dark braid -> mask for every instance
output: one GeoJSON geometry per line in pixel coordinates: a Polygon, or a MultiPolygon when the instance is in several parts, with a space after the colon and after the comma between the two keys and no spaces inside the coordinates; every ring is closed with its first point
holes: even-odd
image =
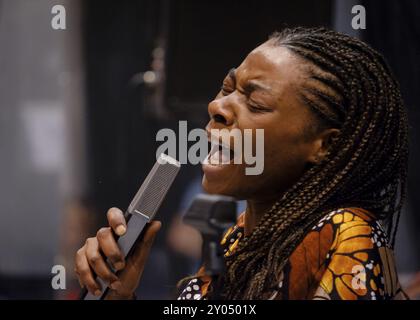
{"type": "Polygon", "coordinates": [[[278,278],[290,255],[310,229],[322,217],[331,210],[347,206],[358,206],[370,211],[388,224],[390,233],[395,222],[391,245],[393,246],[399,217],[406,194],[406,183],[408,156],[408,130],[406,113],[398,85],[383,57],[363,42],[345,35],[322,28],[311,29],[296,28],[273,34],[268,41],[269,45],[286,47],[300,59],[305,67],[307,77],[300,89],[300,98],[313,112],[322,128],[339,128],[340,132],[323,161],[309,168],[301,178],[264,215],[251,235],[242,239],[233,254],[226,258],[227,270],[224,280],[224,297],[228,299],[258,299],[267,298],[278,283],[278,278]]]}

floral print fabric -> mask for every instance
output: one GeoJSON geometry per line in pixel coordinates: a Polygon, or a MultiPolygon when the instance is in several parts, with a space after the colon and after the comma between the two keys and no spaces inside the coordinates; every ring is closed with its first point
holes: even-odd
{"type": "MultiPolygon", "coordinates": [[[[405,298],[398,281],[393,254],[388,242],[387,234],[369,212],[360,208],[343,208],[331,212],[322,218],[305,237],[292,254],[279,277],[279,281],[269,299],[307,299],[328,300],[332,299],[349,300],[366,300],[401,299],[405,298]]],[[[198,272],[196,277],[187,284],[178,299],[205,299],[210,280],[202,266],[198,272]]],[[[238,219],[238,223],[227,231],[221,242],[225,256],[232,254],[243,236],[244,226],[244,213],[238,219]]]]}

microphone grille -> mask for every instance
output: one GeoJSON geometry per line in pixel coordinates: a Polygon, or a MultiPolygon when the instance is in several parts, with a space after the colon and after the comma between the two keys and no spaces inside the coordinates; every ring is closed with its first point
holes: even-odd
{"type": "Polygon", "coordinates": [[[150,220],[153,219],[168,191],[176,177],[180,169],[180,163],[173,158],[165,154],[161,154],[135,196],[128,209],[128,213],[140,213],[149,217],[150,220]]]}

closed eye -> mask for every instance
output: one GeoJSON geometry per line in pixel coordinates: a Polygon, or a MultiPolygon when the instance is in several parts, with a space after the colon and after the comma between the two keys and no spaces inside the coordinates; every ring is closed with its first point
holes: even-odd
{"type": "Polygon", "coordinates": [[[220,90],[221,90],[222,95],[225,96],[229,95],[229,94],[233,93],[234,90],[224,85],[222,85],[220,90]]]}
{"type": "Polygon", "coordinates": [[[248,106],[249,110],[253,113],[262,113],[271,112],[274,110],[252,103],[248,103],[248,106]]]}
{"type": "MultiPolygon", "coordinates": [[[[271,112],[274,111],[270,108],[265,107],[260,105],[256,103],[251,100],[247,99],[248,100],[247,103],[248,109],[253,113],[260,113],[271,112]]],[[[221,86],[220,91],[221,92],[223,96],[227,96],[233,93],[235,90],[224,84],[224,85],[221,86]]]]}

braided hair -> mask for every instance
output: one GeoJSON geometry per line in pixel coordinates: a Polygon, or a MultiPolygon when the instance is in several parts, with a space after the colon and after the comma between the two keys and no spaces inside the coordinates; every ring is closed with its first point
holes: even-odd
{"type": "Polygon", "coordinates": [[[279,282],[278,278],[290,255],[308,232],[323,216],[332,210],[346,206],[358,206],[370,211],[387,225],[393,247],[400,213],[405,199],[408,156],[408,129],[407,118],[399,87],[383,57],[362,41],[324,28],[294,28],[273,34],[268,41],[268,45],[286,47],[306,65],[306,80],[300,85],[299,96],[302,102],[312,110],[320,128],[339,128],[340,132],[330,147],[326,157],[319,163],[308,168],[303,175],[262,217],[259,224],[249,236],[242,238],[234,252],[226,258],[226,273],[223,279],[223,297],[227,299],[266,299],[279,282]]]}

